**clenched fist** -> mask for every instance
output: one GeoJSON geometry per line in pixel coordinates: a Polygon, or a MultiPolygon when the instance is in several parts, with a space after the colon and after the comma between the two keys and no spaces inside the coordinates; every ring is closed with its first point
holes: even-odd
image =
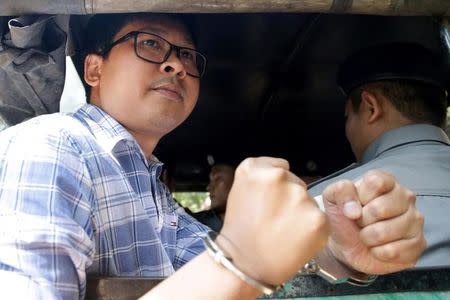
{"type": "Polygon", "coordinates": [[[384,274],[394,272],[413,267],[426,247],[426,243],[423,233],[424,218],[415,206],[415,194],[399,184],[391,174],[375,170],[367,173],[356,183],[344,180],[330,185],[322,194],[327,214],[329,218],[332,232],[328,247],[337,259],[353,269],[364,273],[375,274],[384,274]]]}
{"type": "Polygon", "coordinates": [[[326,244],[329,232],[328,219],[307,192],[305,183],[289,171],[289,165],[286,160],[266,157],[245,159],[236,170],[234,182],[229,195],[225,220],[221,234],[225,237],[218,241],[227,251],[233,259],[235,265],[248,275],[268,284],[277,285],[287,280],[296,272],[326,244]]]}

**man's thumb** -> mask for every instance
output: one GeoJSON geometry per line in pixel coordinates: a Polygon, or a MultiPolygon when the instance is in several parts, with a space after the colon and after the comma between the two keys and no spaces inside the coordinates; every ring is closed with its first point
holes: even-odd
{"type": "Polygon", "coordinates": [[[324,200],[326,204],[331,205],[337,205],[341,210],[346,217],[353,220],[356,220],[360,218],[362,214],[362,207],[359,200],[356,188],[353,182],[346,180],[341,180],[330,185],[326,188],[322,194],[324,200]]]}

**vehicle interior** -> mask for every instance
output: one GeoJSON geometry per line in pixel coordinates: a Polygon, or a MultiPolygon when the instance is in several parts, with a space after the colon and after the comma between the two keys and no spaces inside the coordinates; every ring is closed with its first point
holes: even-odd
{"type": "MultiPolygon", "coordinates": [[[[37,14],[55,14],[69,17],[67,31],[71,46],[66,46],[66,56],[71,58],[80,77],[82,70],[82,49],[83,30],[91,13],[104,12],[150,11],[188,13],[193,20],[199,50],[206,54],[208,59],[206,75],[202,78],[200,96],[196,108],[187,121],[163,139],[157,149],[156,156],[162,161],[174,167],[175,191],[204,191],[208,182],[208,173],[212,162],[229,161],[236,162],[250,156],[274,156],[288,159],[294,174],[305,176],[326,176],[352,163],[354,159],[344,133],[344,105],[346,99],[336,84],[338,66],[353,52],[367,46],[395,41],[418,42],[431,49],[441,56],[443,64],[450,64],[449,48],[450,44],[450,4],[446,1],[422,1],[395,9],[365,6],[359,0],[353,2],[360,5],[353,12],[349,7],[352,1],[332,1],[341,5],[329,10],[327,5],[314,7],[313,1],[299,1],[305,6],[300,6],[293,1],[280,1],[271,5],[271,1],[249,1],[221,1],[230,5],[214,6],[215,1],[204,1],[209,5],[198,6],[194,0],[179,5],[163,0],[160,8],[138,1],[131,7],[99,1],[87,9],[77,2],[63,1],[53,6],[46,1],[37,1],[25,5],[20,1],[16,4],[0,4],[2,33],[8,31],[7,22],[18,16],[37,14]]],[[[277,296],[282,298],[410,291],[432,291],[450,297],[450,277],[448,269],[388,276],[366,290],[355,287],[330,287],[309,278],[298,279],[291,287],[277,296]],[[302,292],[294,286],[305,285],[305,279],[311,288],[302,292]]],[[[27,109],[30,115],[37,114],[32,105],[16,102],[12,106],[1,104],[0,113],[6,128],[25,119],[21,114],[27,109]]],[[[62,90],[58,91],[41,112],[50,113],[57,111],[62,90]]],[[[51,30],[47,29],[42,35],[51,39],[51,30]]],[[[0,92],[0,97],[9,97],[5,92],[0,92]]]]}
{"type": "Polygon", "coordinates": [[[250,156],[269,155],[288,159],[295,174],[325,176],[350,164],[354,159],[345,137],[344,126],[344,110],[345,98],[336,84],[337,67],[354,51],[374,44],[395,41],[412,41],[421,43],[437,52],[443,51],[438,19],[427,17],[400,17],[384,16],[288,13],[271,14],[244,14],[196,15],[201,32],[198,46],[208,54],[208,67],[206,77],[202,80],[200,97],[197,107],[188,121],[163,140],[158,150],[163,161],[172,162],[176,167],[175,178],[179,188],[200,188],[207,181],[207,156],[211,155],[219,159],[233,157],[237,160],[250,156]]]}

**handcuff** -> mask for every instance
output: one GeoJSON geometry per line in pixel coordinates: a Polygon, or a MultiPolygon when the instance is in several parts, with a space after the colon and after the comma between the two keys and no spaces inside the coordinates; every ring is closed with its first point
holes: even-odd
{"type": "Polygon", "coordinates": [[[315,258],[310,260],[298,274],[303,275],[310,275],[314,274],[322,278],[328,282],[332,284],[338,284],[347,283],[351,285],[363,287],[368,286],[376,280],[378,276],[354,271],[350,269],[346,266],[339,262],[330,262],[330,260],[335,260],[337,259],[324,256],[322,252],[315,258]],[[326,270],[319,265],[318,259],[322,261],[329,260],[326,270]]]}
{"type": "Polygon", "coordinates": [[[276,286],[264,283],[253,278],[242,272],[239,268],[234,265],[232,258],[228,257],[218,244],[215,241],[218,235],[217,233],[210,231],[206,235],[203,240],[205,246],[208,253],[213,259],[217,263],[221,265],[230,271],[234,274],[239,278],[251,286],[265,294],[268,295],[283,287],[283,285],[276,286]]]}
{"type": "MultiPolygon", "coordinates": [[[[335,259],[325,255],[321,252],[315,259],[311,259],[298,274],[301,275],[316,275],[322,278],[332,284],[336,284],[347,283],[356,286],[368,286],[376,280],[377,276],[358,272],[351,270],[347,267],[335,259]],[[323,269],[318,262],[318,260],[323,262],[329,260],[328,266],[327,270],[323,269]]],[[[213,259],[217,263],[221,265],[230,271],[243,281],[265,294],[269,295],[279,289],[283,288],[283,284],[276,286],[267,284],[257,280],[247,275],[234,265],[232,258],[228,257],[219,245],[215,241],[218,235],[217,233],[211,231],[206,234],[203,240],[207,252],[213,259]]]]}

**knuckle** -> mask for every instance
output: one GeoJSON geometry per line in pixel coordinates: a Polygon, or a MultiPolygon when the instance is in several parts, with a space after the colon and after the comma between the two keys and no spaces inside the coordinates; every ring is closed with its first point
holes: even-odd
{"type": "Polygon", "coordinates": [[[420,257],[423,252],[426,248],[427,247],[427,243],[423,235],[420,235],[420,236],[412,240],[411,249],[415,249],[414,250],[411,254],[411,261],[415,264],[420,257]]]}
{"type": "Polygon", "coordinates": [[[379,220],[384,219],[387,217],[389,210],[386,206],[381,204],[378,202],[371,202],[369,208],[368,206],[369,215],[375,220],[379,220]]]}
{"type": "Polygon", "coordinates": [[[428,244],[428,243],[422,233],[420,240],[421,241],[420,244],[420,254],[427,248],[428,244]]]}
{"type": "Polygon", "coordinates": [[[306,188],[301,185],[296,185],[292,187],[292,192],[297,196],[296,199],[298,200],[299,197],[300,201],[300,202],[307,201],[305,200],[309,199],[309,195],[307,191],[306,192],[306,188]]]}
{"type": "Polygon", "coordinates": [[[236,169],[235,173],[236,175],[237,176],[247,173],[248,170],[252,168],[252,165],[254,165],[254,158],[247,158],[241,162],[236,169]]]}
{"type": "Polygon", "coordinates": [[[399,258],[400,256],[400,254],[396,247],[395,247],[392,245],[389,244],[382,247],[380,253],[381,251],[380,255],[386,260],[395,260],[399,258]]]}
{"type": "Polygon", "coordinates": [[[416,194],[413,192],[407,189],[406,192],[407,199],[410,203],[415,204],[416,202],[416,194]]]}
{"type": "Polygon", "coordinates": [[[382,171],[377,169],[372,169],[368,171],[365,174],[365,176],[384,176],[382,175],[386,173],[382,171]]]}
{"type": "Polygon", "coordinates": [[[241,164],[243,168],[247,170],[248,169],[253,168],[256,164],[257,159],[253,157],[248,157],[250,158],[246,158],[241,164]]]}
{"type": "Polygon", "coordinates": [[[371,176],[379,177],[380,178],[384,181],[396,181],[396,177],[393,174],[380,169],[372,169],[367,172],[366,175],[371,176]]]}
{"type": "Polygon", "coordinates": [[[279,163],[285,165],[288,170],[290,167],[289,161],[285,159],[281,158],[279,158],[277,159],[281,162],[279,163]]]}
{"type": "Polygon", "coordinates": [[[421,250],[425,249],[427,246],[427,242],[425,238],[423,233],[419,233],[421,234],[418,234],[414,237],[411,239],[413,243],[415,248],[421,250]]]}
{"type": "Polygon", "coordinates": [[[387,235],[386,231],[383,226],[373,226],[373,227],[370,234],[375,242],[378,244],[383,243],[386,239],[387,235]]]}
{"type": "Polygon", "coordinates": [[[425,218],[423,214],[417,210],[416,209],[415,216],[416,222],[420,225],[421,229],[423,227],[425,222],[425,218]]]}
{"type": "Polygon", "coordinates": [[[352,186],[354,184],[349,180],[340,180],[335,183],[335,193],[338,194],[345,192],[348,188],[352,186]]]}
{"type": "Polygon", "coordinates": [[[370,171],[364,176],[363,181],[367,188],[373,191],[378,192],[383,190],[384,189],[385,181],[380,175],[380,171],[375,170],[371,170],[373,171],[370,171]]]}
{"type": "Polygon", "coordinates": [[[317,208],[313,208],[315,209],[309,213],[311,220],[310,222],[311,226],[309,227],[312,232],[315,233],[322,235],[326,235],[328,234],[330,229],[328,219],[325,213],[324,213],[317,208]]]}
{"type": "Polygon", "coordinates": [[[335,182],[327,187],[322,194],[323,198],[323,199],[332,200],[338,200],[343,198],[347,198],[350,196],[354,196],[353,194],[355,190],[354,184],[352,181],[348,180],[340,180],[336,182],[335,182]]]}
{"type": "Polygon", "coordinates": [[[270,171],[267,177],[267,180],[271,182],[279,182],[284,181],[287,177],[287,172],[283,169],[279,168],[275,168],[271,170],[270,171]]]}

